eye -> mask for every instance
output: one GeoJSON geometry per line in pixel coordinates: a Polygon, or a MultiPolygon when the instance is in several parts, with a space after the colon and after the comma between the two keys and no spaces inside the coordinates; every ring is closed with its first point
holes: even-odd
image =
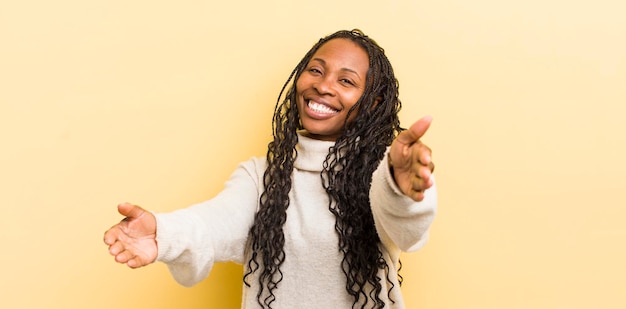
{"type": "Polygon", "coordinates": [[[340,82],[345,84],[353,86],[355,85],[353,81],[349,79],[345,78],[341,79],[340,78],[340,82]]]}
{"type": "Polygon", "coordinates": [[[322,73],[321,70],[317,69],[319,68],[312,67],[308,69],[308,73],[309,72],[313,74],[320,74],[322,73]]]}

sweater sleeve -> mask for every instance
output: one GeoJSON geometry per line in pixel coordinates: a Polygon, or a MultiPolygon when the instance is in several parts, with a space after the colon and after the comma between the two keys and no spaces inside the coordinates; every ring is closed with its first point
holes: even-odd
{"type": "Polygon", "coordinates": [[[264,170],[262,159],[253,159],[240,165],[234,172],[226,183],[223,191],[210,200],[182,209],[170,213],[156,214],[157,226],[158,261],[165,262],[175,280],[183,286],[192,286],[207,277],[215,262],[231,261],[242,264],[249,229],[253,222],[258,203],[262,174],[258,172],[264,170]]]}
{"type": "Polygon", "coordinates": [[[373,174],[370,192],[370,200],[377,231],[383,245],[392,251],[398,250],[407,251],[414,251],[422,247],[428,239],[428,231],[435,215],[437,204],[436,184],[424,192],[424,198],[421,202],[417,202],[403,194],[395,182],[388,166],[388,156],[385,156],[373,174]]]}

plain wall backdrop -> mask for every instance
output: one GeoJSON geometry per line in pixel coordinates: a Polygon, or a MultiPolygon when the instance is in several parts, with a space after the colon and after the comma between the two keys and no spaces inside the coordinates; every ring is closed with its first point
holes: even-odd
{"type": "Polygon", "coordinates": [[[190,289],[176,284],[162,263],[133,271],[114,262],[102,240],[104,231],[121,219],[115,206],[125,200],[159,212],[181,208],[214,196],[240,161],[264,154],[271,131],[271,117],[278,92],[296,63],[319,38],[340,29],[360,28],[384,46],[400,81],[401,118],[405,127],[426,114],[435,119],[424,140],[433,150],[441,204],[428,245],[418,252],[403,255],[404,290],[408,308],[626,308],[626,179],[626,23],[624,2],[615,0],[584,1],[544,0],[516,1],[322,1],[304,3],[293,1],[27,1],[0,2],[0,266],[0,308],[239,308],[242,268],[234,264],[219,264],[205,281],[190,289]]]}

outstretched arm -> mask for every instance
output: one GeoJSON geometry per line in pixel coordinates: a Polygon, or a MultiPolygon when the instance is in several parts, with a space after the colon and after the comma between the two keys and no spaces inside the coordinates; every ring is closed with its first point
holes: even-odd
{"type": "Polygon", "coordinates": [[[122,263],[132,268],[138,268],[149,264],[155,261],[157,256],[156,227],[156,220],[154,215],[138,206],[126,203],[123,203],[118,206],[118,212],[126,217],[121,222],[115,225],[105,232],[104,237],[105,244],[109,245],[109,251],[115,258],[118,263],[122,263]]]}
{"type": "Polygon", "coordinates": [[[433,181],[431,177],[434,167],[431,156],[431,149],[419,141],[428,129],[432,121],[431,116],[427,116],[417,121],[407,130],[400,133],[392,143],[389,155],[389,164],[396,183],[402,192],[409,197],[416,201],[422,201],[424,198],[424,191],[433,185],[433,181]]]}

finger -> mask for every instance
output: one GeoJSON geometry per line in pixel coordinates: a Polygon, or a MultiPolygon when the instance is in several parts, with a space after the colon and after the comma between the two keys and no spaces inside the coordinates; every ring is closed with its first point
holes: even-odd
{"type": "Polygon", "coordinates": [[[104,243],[110,246],[111,245],[113,245],[116,241],[118,237],[119,231],[116,227],[117,227],[117,225],[113,227],[105,232],[104,237],[104,243]]]}
{"type": "Polygon", "coordinates": [[[115,258],[116,262],[121,263],[126,263],[130,260],[136,256],[131,252],[127,250],[125,250],[116,255],[115,254],[115,258]]]}
{"type": "Polygon", "coordinates": [[[433,185],[432,175],[429,168],[425,166],[421,166],[416,170],[411,183],[411,189],[415,191],[424,191],[429,188],[433,185]]]}
{"type": "Polygon", "coordinates": [[[409,145],[414,143],[418,141],[425,133],[428,129],[432,121],[432,116],[425,116],[413,124],[409,129],[404,131],[400,133],[396,139],[400,143],[409,145]]]}
{"type": "Polygon", "coordinates": [[[134,259],[130,259],[126,264],[128,267],[133,268],[137,268],[141,266],[141,263],[136,259],[138,258],[132,258],[134,259]]]}
{"type": "Polygon", "coordinates": [[[420,178],[429,178],[432,173],[431,172],[431,164],[434,168],[434,164],[431,162],[425,164],[421,162],[420,163],[421,159],[417,158],[412,162],[411,166],[411,170],[414,175],[420,178]]]}
{"type": "Polygon", "coordinates": [[[109,247],[109,253],[114,256],[115,256],[124,251],[125,249],[125,247],[123,243],[119,241],[117,242],[116,242],[109,247]]]}
{"type": "Polygon", "coordinates": [[[418,173],[419,176],[423,182],[423,184],[421,190],[423,191],[431,187],[434,183],[434,182],[432,178],[432,172],[429,166],[425,166],[421,167],[418,173]]]}
{"type": "Polygon", "coordinates": [[[141,208],[141,207],[128,203],[123,203],[118,205],[118,212],[122,215],[128,218],[134,219],[139,217],[146,211],[141,208]]]}
{"type": "Polygon", "coordinates": [[[420,142],[416,145],[419,146],[418,151],[418,157],[419,163],[425,166],[428,166],[432,161],[432,153],[431,149],[427,146],[420,142]]]}
{"type": "Polygon", "coordinates": [[[414,191],[408,196],[412,199],[417,202],[421,202],[424,198],[424,192],[420,191],[414,191]]]}
{"type": "Polygon", "coordinates": [[[421,192],[425,191],[428,187],[428,180],[418,177],[416,177],[412,180],[411,185],[411,187],[412,191],[421,192]]]}
{"type": "Polygon", "coordinates": [[[138,268],[147,265],[139,256],[135,256],[135,257],[129,260],[128,261],[126,264],[128,267],[133,268],[138,268]]]}
{"type": "Polygon", "coordinates": [[[431,154],[432,152],[430,148],[421,142],[419,140],[418,142],[410,146],[409,148],[412,154],[412,161],[422,166],[427,166],[432,162],[432,158],[431,154]]]}

